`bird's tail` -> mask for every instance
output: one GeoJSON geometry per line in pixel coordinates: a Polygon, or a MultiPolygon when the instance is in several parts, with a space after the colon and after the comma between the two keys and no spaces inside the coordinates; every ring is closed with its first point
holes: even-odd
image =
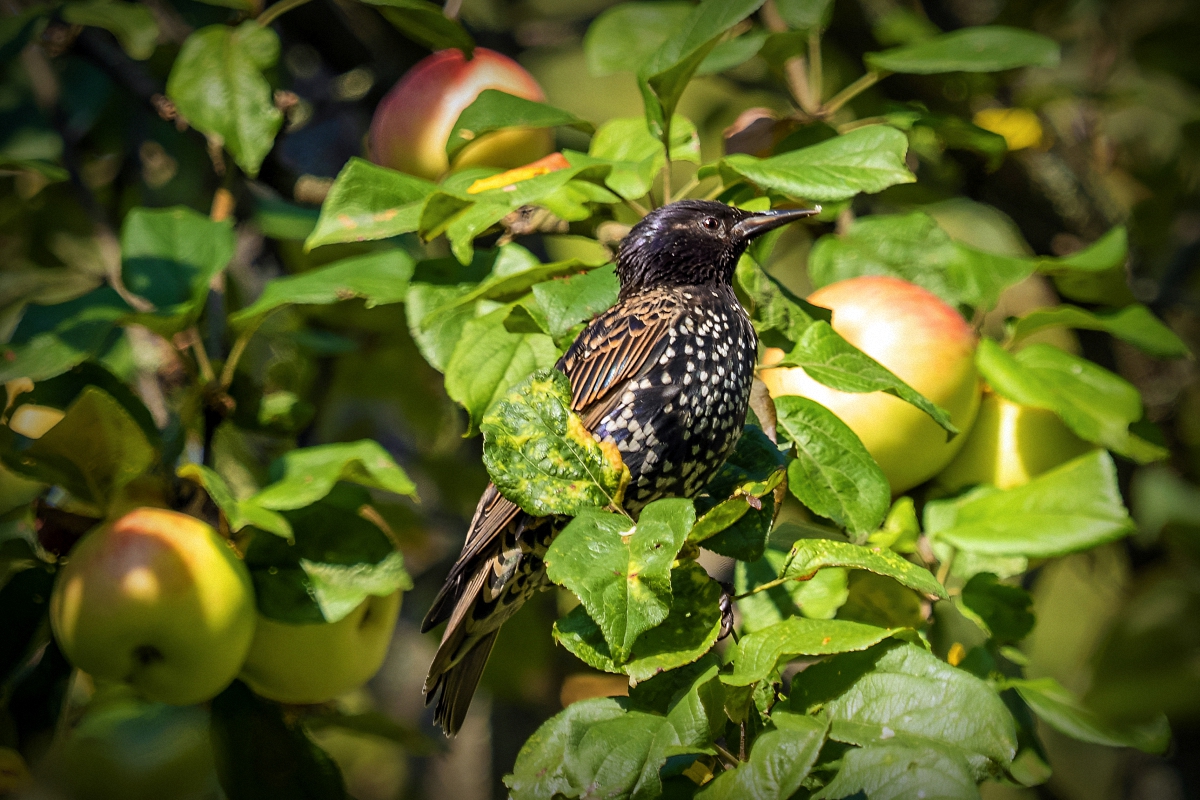
{"type": "Polygon", "coordinates": [[[427,682],[427,703],[433,700],[433,693],[441,689],[435,708],[434,719],[436,724],[440,724],[446,735],[453,736],[461,728],[485,666],[495,643],[499,630],[486,635],[471,645],[469,650],[456,662],[435,677],[431,669],[432,686],[427,682]]]}

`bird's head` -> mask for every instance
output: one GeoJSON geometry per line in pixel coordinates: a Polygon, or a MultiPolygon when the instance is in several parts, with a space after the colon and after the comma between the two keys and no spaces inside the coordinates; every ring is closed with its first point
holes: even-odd
{"type": "Polygon", "coordinates": [[[685,200],[666,205],[653,211],[636,224],[621,243],[617,265],[622,298],[656,288],[690,285],[729,285],[738,260],[752,239],[789,222],[816,214],[821,208],[749,212],[714,201],[685,200]]]}

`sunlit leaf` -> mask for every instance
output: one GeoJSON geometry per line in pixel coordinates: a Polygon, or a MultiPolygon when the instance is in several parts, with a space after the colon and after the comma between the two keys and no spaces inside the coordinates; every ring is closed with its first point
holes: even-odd
{"type": "Polygon", "coordinates": [[[381,14],[398,30],[410,39],[434,51],[455,47],[461,49],[468,58],[473,54],[474,41],[458,21],[445,13],[441,6],[427,0],[364,0],[378,8],[381,14]]]}
{"type": "Polygon", "coordinates": [[[1152,355],[1164,358],[1179,358],[1187,356],[1190,352],[1186,344],[1162,321],[1143,305],[1135,304],[1110,312],[1092,312],[1075,306],[1065,305],[1034,310],[1015,320],[1010,329],[1011,338],[1016,341],[1042,329],[1062,326],[1078,329],[1104,331],[1152,355]]]}
{"type": "Polygon", "coordinates": [[[763,188],[811,201],[830,202],[848,199],[861,192],[874,193],[894,185],[913,182],[915,178],[906,167],[904,159],[909,142],[902,132],[886,125],[870,125],[814,145],[763,159],[744,154],[729,155],[722,160],[722,165],[763,188]]]}
{"type": "Polygon", "coordinates": [[[352,157],[340,171],[322,205],[317,225],[305,241],[305,249],[333,243],[381,239],[417,231],[425,198],[436,189],[436,185],[420,178],[375,165],[359,157],[352,157]]]}
{"type": "Polygon", "coordinates": [[[933,516],[927,507],[927,533],[934,539],[971,552],[993,555],[1048,557],[1084,550],[1128,535],[1135,528],[1122,502],[1114,463],[1108,453],[1096,449],[1035,478],[1028,484],[1004,491],[987,492],[961,503],[938,501],[953,513],[933,516]]]}
{"type": "Polygon", "coordinates": [[[113,34],[129,56],[138,60],[148,59],[154,53],[159,35],[159,29],[154,17],[148,8],[140,4],[118,0],[84,0],[64,4],[61,9],[62,18],[71,24],[97,27],[107,30],[113,34]]]}
{"type": "Polygon", "coordinates": [[[979,796],[975,777],[962,753],[952,748],[904,737],[891,741],[878,742],[848,751],[834,780],[813,796],[822,800],[858,796],[881,800],[899,800],[918,797],[928,800],[977,800],[979,796]]]}
{"type": "Polygon", "coordinates": [[[721,588],[695,563],[685,563],[671,571],[671,598],[670,611],[662,622],[647,630],[634,641],[629,658],[623,662],[615,661],[608,643],[596,622],[579,606],[554,624],[554,638],[576,657],[593,667],[604,671],[625,674],[635,681],[643,681],[663,672],[694,663],[712,648],[720,633],[722,618],[720,604],[721,588]]]}
{"type": "Polygon", "coordinates": [[[1036,679],[1010,679],[1004,682],[1006,687],[1015,689],[1039,718],[1060,732],[1080,741],[1113,747],[1134,747],[1152,754],[1162,753],[1170,742],[1171,732],[1166,717],[1160,714],[1156,715],[1147,723],[1119,725],[1103,720],[1056,680],[1048,677],[1036,679]]]}
{"type": "Polygon", "coordinates": [[[415,486],[386,450],[374,440],[366,439],[355,442],[327,444],[290,450],[271,464],[272,483],[253,496],[252,502],[262,507],[277,510],[298,509],[313,503],[329,494],[337,482],[342,481],[409,496],[415,496],[415,486]]]}
{"type": "Polygon", "coordinates": [[[354,298],[362,298],[368,308],[385,304],[403,302],[407,294],[414,267],[414,260],[402,250],[393,249],[337,261],[330,265],[296,275],[281,277],[269,281],[258,299],[253,304],[230,316],[230,325],[243,325],[283,306],[296,304],[313,305],[326,305],[354,298]]]}
{"type": "Polygon", "coordinates": [[[756,737],[748,761],[737,765],[735,769],[725,771],[697,794],[697,800],[742,800],[748,798],[759,800],[787,800],[795,794],[815,762],[825,738],[826,723],[818,718],[779,711],[770,716],[775,728],[756,737]]]}
{"type": "Polygon", "coordinates": [[[236,28],[221,24],[204,27],[192,33],[184,43],[173,65],[167,84],[167,94],[193,127],[221,142],[242,169],[252,177],[257,175],[262,161],[273,146],[275,136],[283,122],[283,115],[273,103],[271,87],[262,73],[277,63],[280,49],[278,35],[271,29],[248,19],[236,28]]]}
{"type": "Polygon", "coordinates": [[[446,154],[452,160],[464,148],[476,139],[494,131],[509,127],[548,128],[563,126],[571,127],[591,134],[595,129],[590,123],[564,110],[546,104],[523,98],[494,89],[484,89],[474,101],[460,114],[446,141],[446,154]]]}
{"type": "Polygon", "coordinates": [[[943,599],[948,597],[944,588],[928,570],[909,561],[888,549],[874,548],[826,539],[800,539],[794,544],[781,576],[787,578],[803,579],[820,569],[833,566],[860,569],[889,577],[914,590],[943,599]]]}
{"type": "Polygon", "coordinates": [[[988,338],[980,342],[976,355],[977,367],[992,389],[1013,402],[1054,412],[1080,438],[1103,446],[1141,463],[1162,459],[1168,454],[1163,448],[1146,441],[1130,432],[1129,425],[1141,419],[1143,412],[1140,395],[1135,387],[1124,379],[1092,362],[1045,344],[1032,344],[1013,355],[988,338]]]}
{"type": "Polygon", "coordinates": [[[843,620],[817,620],[800,617],[792,617],[744,636],[733,655],[734,672],[722,676],[722,682],[732,686],[746,686],[768,678],[782,658],[789,660],[799,656],[819,656],[864,650],[893,635],[894,630],[843,620]]]}
{"type": "Polygon", "coordinates": [[[788,466],[788,486],[792,493],[813,511],[855,532],[865,533],[879,527],[890,504],[891,492],[886,476],[854,432],[832,412],[816,402],[800,396],[782,396],[775,400],[779,429],[795,444],[797,456],[788,466]]]}
{"type": "Polygon", "coordinates": [[[574,519],[555,539],[545,557],[548,578],[570,589],[577,595],[588,614],[599,626],[616,664],[620,665],[628,659],[636,641],[641,634],[663,622],[672,608],[671,565],[696,517],[690,500],[675,498],[656,501],[643,509],[636,526],[625,516],[599,511],[586,511],[574,519]]]}
{"type": "MultiPolygon", "coordinates": [[[[577,514],[587,509],[619,503],[630,475],[615,447],[598,443],[570,407],[570,384],[566,376],[557,370],[547,369],[533,374],[505,394],[483,418],[484,448],[483,460],[493,481],[505,496],[536,517],[557,514],[577,514]]],[[[607,515],[593,518],[596,525],[610,525],[607,515]]],[[[622,530],[633,527],[625,518],[612,515],[614,519],[624,520],[622,530]]]]}

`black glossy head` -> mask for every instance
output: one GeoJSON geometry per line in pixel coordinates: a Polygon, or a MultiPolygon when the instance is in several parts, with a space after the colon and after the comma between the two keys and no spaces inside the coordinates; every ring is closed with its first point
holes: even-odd
{"type": "Polygon", "coordinates": [[[786,223],[818,213],[820,208],[761,212],[748,212],[715,201],[683,200],[654,210],[633,227],[621,244],[617,266],[622,299],[656,288],[691,285],[729,285],[738,260],[752,239],[786,223]]]}

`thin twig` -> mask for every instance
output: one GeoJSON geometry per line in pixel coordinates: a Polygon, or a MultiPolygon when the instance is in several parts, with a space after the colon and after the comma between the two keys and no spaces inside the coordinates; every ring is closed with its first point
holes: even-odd
{"type": "Polygon", "coordinates": [[[193,325],[185,332],[188,339],[188,343],[196,359],[202,380],[206,383],[212,382],[216,376],[202,341],[198,328],[193,325]]]}
{"type": "Polygon", "coordinates": [[[256,20],[260,27],[265,27],[269,25],[280,16],[285,13],[311,1],[309,0],[281,0],[265,10],[256,20]]]}
{"type": "Polygon", "coordinates": [[[949,574],[957,553],[957,549],[951,548],[948,556],[942,562],[939,566],[936,576],[937,581],[943,585],[949,574]]]}
{"type": "Polygon", "coordinates": [[[746,592],[733,597],[734,600],[739,600],[764,591],[777,587],[795,579],[796,578],[790,577],[781,578],[762,584],[746,592]]]}
{"type": "Polygon", "coordinates": [[[221,389],[227,390],[231,384],[238,364],[246,349],[251,339],[267,316],[265,314],[244,330],[237,338],[226,361],[223,366],[220,378],[221,389]]]}
{"type": "Polygon", "coordinates": [[[815,27],[809,31],[808,47],[809,75],[809,89],[810,97],[814,107],[819,107],[821,103],[823,94],[823,65],[821,49],[821,33],[819,27],[815,27]]]}
{"type": "Polygon", "coordinates": [[[736,768],[739,763],[739,759],[734,754],[718,743],[714,742],[713,744],[719,755],[723,761],[728,762],[724,765],[728,768],[736,768]]]}
{"type": "Polygon", "coordinates": [[[671,179],[671,171],[672,163],[668,148],[662,175],[662,205],[666,205],[672,202],[671,179]]]}
{"type": "Polygon", "coordinates": [[[853,98],[876,83],[888,74],[884,72],[870,71],[839,92],[820,108],[819,115],[825,117],[832,115],[853,98]]]}
{"type": "Polygon", "coordinates": [[[644,217],[650,213],[650,210],[637,201],[635,200],[625,199],[623,202],[642,217],[644,217]]]}

